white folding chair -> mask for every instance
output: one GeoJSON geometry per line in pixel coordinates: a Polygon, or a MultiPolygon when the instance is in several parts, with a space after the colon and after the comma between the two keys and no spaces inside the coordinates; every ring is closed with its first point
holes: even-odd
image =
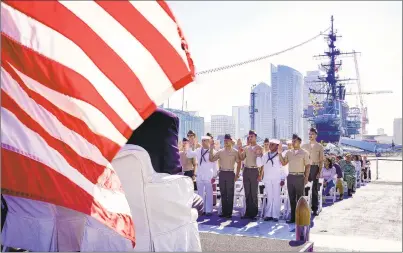
{"type": "MultiPolygon", "coordinates": [[[[305,186],[305,190],[303,191],[306,191],[306,188],[309,188],[308,194],[309,195],[305,196],[304,197],[307,201],[310,207],[312,207],[312,188],[313,182],[308,182],[305,186]]],[[[304,193],[305,195],[305,192],[304,193]]]]}
{"type": "Polygon", "coordinates": [[[323,178],[319,178],[318,182],[319,186],[318,193],[318,208],[317,212],[320,213],[322,211],[323,205],[323,194],[324,180],[323,178]]]}
{"type": "Polygon", "coordinates": [[[282,185],[280,197],[281,201],[281,205],[280,218],[284,220],[285,220],[289,219],[291,214],[291,210],[289,198],[286,183],[285,183],[283,187],[282,185]]]}
{"type": "Polygon", "coordinates": [[[267,196],[264,190],[263,193],[260,193],[260,186],[263,186],[264,184],[263,182],[259,182],[258,197],[258,209],[260,213],[258,216],[259,217],[264,218],[265,209],[267,204],[267,196]]]}
{"type": "Polygon", "coordinates": [[[357,171],[356,172],[356,188],[360,188],[361,186],[361,169],[357,171]]]}
{"type": "Polygon", "coordinates": [[[328,200],[332,201],[333,204],[336,200],[336,194],[337,190],[336,185],[337,181],[335,180],[332,181],[334,182],[335,186],[334,186],[330,189],[329,194],[328,196],[324,196],[323,199],[324,201],[328,201],[328,200]]]}

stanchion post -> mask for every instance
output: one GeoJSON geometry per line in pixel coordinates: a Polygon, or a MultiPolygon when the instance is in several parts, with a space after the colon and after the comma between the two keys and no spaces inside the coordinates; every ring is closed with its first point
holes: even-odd
{"type": "Polygon", "coordinates": [[[311,210],[306,199],[302,196],[301,196],[297,203],[296,210],[296,226],[295,232],[296,236],[296,240],[305,242],[309,241],[310,230],[311,218],[311,210]]]}
{"type": "Polygon", "coordinates": [[[380,179],[379,178],[379,160],[377,156],[376,161],[376,180],[380,179]]]}

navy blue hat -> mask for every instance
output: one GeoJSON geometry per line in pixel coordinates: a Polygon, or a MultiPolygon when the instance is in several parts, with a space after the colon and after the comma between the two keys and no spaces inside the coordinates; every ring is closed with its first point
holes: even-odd
{"type": "Polygon", "coordinates": [[[232,140],[232,138],[230,134],[225,134],[224,139],[227,140],[232,140]]]}
{"type": "Polygon", "coordinates": [[[249,135],[253,135],[257,136],[256,132],[254,131],[256,130],[250,130],[249,133],[249,135]]]}

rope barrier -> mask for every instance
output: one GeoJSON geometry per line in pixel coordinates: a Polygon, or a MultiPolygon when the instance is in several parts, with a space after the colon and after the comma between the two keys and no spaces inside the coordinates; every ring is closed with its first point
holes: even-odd
{"type": "Polygon", "coordinates": [[[330,27],[309,39],[303,42],[296,45],[280,51],[267,55],[244,61],[236,63],[210,69],[201,71],[196,73],[196,75],[203,75],[212,73],[226,70],[248,64],[264,60],[271,57],[276,56],[302,46],[312,41],[321,36],[327,31],[331,28],[330,27]]]}

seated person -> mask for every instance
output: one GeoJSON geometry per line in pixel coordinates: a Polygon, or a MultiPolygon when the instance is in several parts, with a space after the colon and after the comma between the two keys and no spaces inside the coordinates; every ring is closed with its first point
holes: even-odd
{"type": "Polygon", "coordinates": [[[335,180],[337,174],[336,172],[336,168],[334,167],[332,162],[330,158],[328,157],[326,157],[324,161],[324,168],[322,168],[321,173],[321,178],[325,179],[324,180],[324,184],[323,187],[324,187],[323,196],[327,196],[329,193],[331,188],[335,186],[334,182],[334,178],[335,180]]]}
{"type": "Polygon", "coordinates": [[[356,174],[355,167],[352,162],[351,159],[351,154],[347,153],[345,156],[345,159],[340,161],[340,167],[342,168],[344,175],[344,181],[348,182],[347,183],[348,189],[348,196],[352,197],[353,190],[356,183],[356,174]]]}
{"type": "Polygon", "coordinates": [[[336,169],[337,178],[336,187],[338,190],[340,195],[339,196],[339,200],[342,200],[344,196],[343,178],[343,173],[341,168],[339,164],[339,162],[343,159],[341,156],[337,156],[332,159],[333,165],[336,169]]]}
{"type": "MultiPolygon", "coordinates": [[[[159,173],[177,174],[182,172],[182,167],[180,163],[180,159],[178,147],[178,142],[179,120],[176,115],[157,107],[157,110],[151,115],[136,129],[128,140],[127,144],[131,144],[140,146],[146,150],[151,158],[151,162],[155,171],[159,173]]],[[[193,204],[192,207],[196,209],[201,216],[204,208],[203,200],[199,195],[194,194],[193,204]]]]}

